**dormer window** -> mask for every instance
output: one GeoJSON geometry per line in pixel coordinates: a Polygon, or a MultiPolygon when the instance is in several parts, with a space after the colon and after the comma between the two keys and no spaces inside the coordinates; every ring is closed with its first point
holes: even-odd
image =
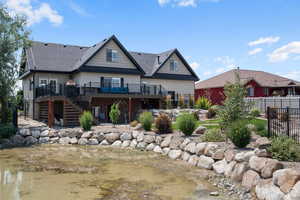
{"type": "Polygon", "coordinates": [[[119,55],[117,50],[109,49],[107,49],[107,62],[118,62],[119,60],[119,55]]]}
{"type": "Polygon", "coordinates": [[[177,72],[178,70],[178,62],[174,60],[171,60],[170,63],[170,71],[173,72],[177,72]]]}

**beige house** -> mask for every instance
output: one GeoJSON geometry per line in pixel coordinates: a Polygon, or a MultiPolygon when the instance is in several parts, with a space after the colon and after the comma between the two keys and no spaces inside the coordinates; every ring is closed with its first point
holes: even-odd
{"type": "Polygon", "coordinates": [[[39,42],[33,42],[31,47],[24,50],[24,54],[25,58],[21,68],[22,73],[20,77],[23,83],[25,110],[26,115],[35,119],[46,121],[51,125],[54,123],[59,123],[65,126],[73,126],[78,125],[79,116],[83,110],[91,110],[97,122],[105,122],[109,121],[108,115],[111,105],[115,102],[119,102],[122,113],[121,122],[128,122],[134,119],[139,109],[143,109],[158,108],[162,107],[164,98],[169,94],[176,104],[179,95],[183,96],[187,99],[194,96],[194,83],[199,80],[195,73],[176,48],[162,53],[154,54],[150,53],[132,52],[127,51],[126,49],[114,35],[91,47],[87,47],[39,42]]]}

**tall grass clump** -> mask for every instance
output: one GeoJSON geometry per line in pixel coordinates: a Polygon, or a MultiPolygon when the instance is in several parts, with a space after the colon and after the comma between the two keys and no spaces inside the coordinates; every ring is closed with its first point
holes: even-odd
{"type": "Polygon", "coordinates": [[[84,129],[82,130],[87,131],[91,130],[92,125],[93,121],[93,117],[90,111],[84,111],[80,118],[80,126],[84,129]]]}
{"type": "Polygon", "coordinates": [[[150,131],[152,126],[153,121],[153,117],[151,112],[145,112],[141,113],[139,117],[139,122],[143,125],[141,126],[145,129],[143,130],[150,131]]]}

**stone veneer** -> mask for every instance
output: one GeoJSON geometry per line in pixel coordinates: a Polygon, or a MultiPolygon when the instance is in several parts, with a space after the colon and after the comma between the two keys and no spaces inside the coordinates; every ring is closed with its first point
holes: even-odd
{"type": "Polygon", "coordinates": [[[9,140],[3,141],[2,148],[8,146],[21,146],[48,143],[52,144],[57,143],[64,145],[72,144],[73,145],[96,145],[105,146],[109,145],[122,148],[134,148],[149,151],[153,151],[167,156],[173,159],[185,160],[188,164],[209,170],[213,170],[217,173],[242,184],[249,192],[252,191],[259,200],[300,200],[300,171],[293,169],[283,169],[282,163],[274,159],[268,158],[269,155],[265,149],[260,149],[240,151],[232,149],[228,149],[219,143],[198,143],[188,138],[172,134],[164,135],[158,135],[152,132],[146,132],[139,130],[131,130],[125,131],[121,129],[101,130],[101,128],[91,131],[83,132],[80,128],[56,130],[45,127],[29,127],[25,128],[20,128],[18,134],[13,137],[9,140]]]}

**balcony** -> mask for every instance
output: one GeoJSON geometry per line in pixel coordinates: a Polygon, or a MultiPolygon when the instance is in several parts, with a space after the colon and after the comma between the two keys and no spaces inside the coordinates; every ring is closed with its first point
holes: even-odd
{"type": "Polygon", "coordinates": [[[160,85],[135,84],[126,84],[122,87],[116,87],[108,85],[101,86],[100,82],[90,82],[82,86],[76,85],[68,86],[64,84],[54,85],[47,85],[41,86],[36,88],[36,97],[53,96],[64,96],[68,97],[87,96],[91,96],[101,94],[125,94],[140,95],[157,96],[161,97],[167,95],[167,91],[160,85]]]}

